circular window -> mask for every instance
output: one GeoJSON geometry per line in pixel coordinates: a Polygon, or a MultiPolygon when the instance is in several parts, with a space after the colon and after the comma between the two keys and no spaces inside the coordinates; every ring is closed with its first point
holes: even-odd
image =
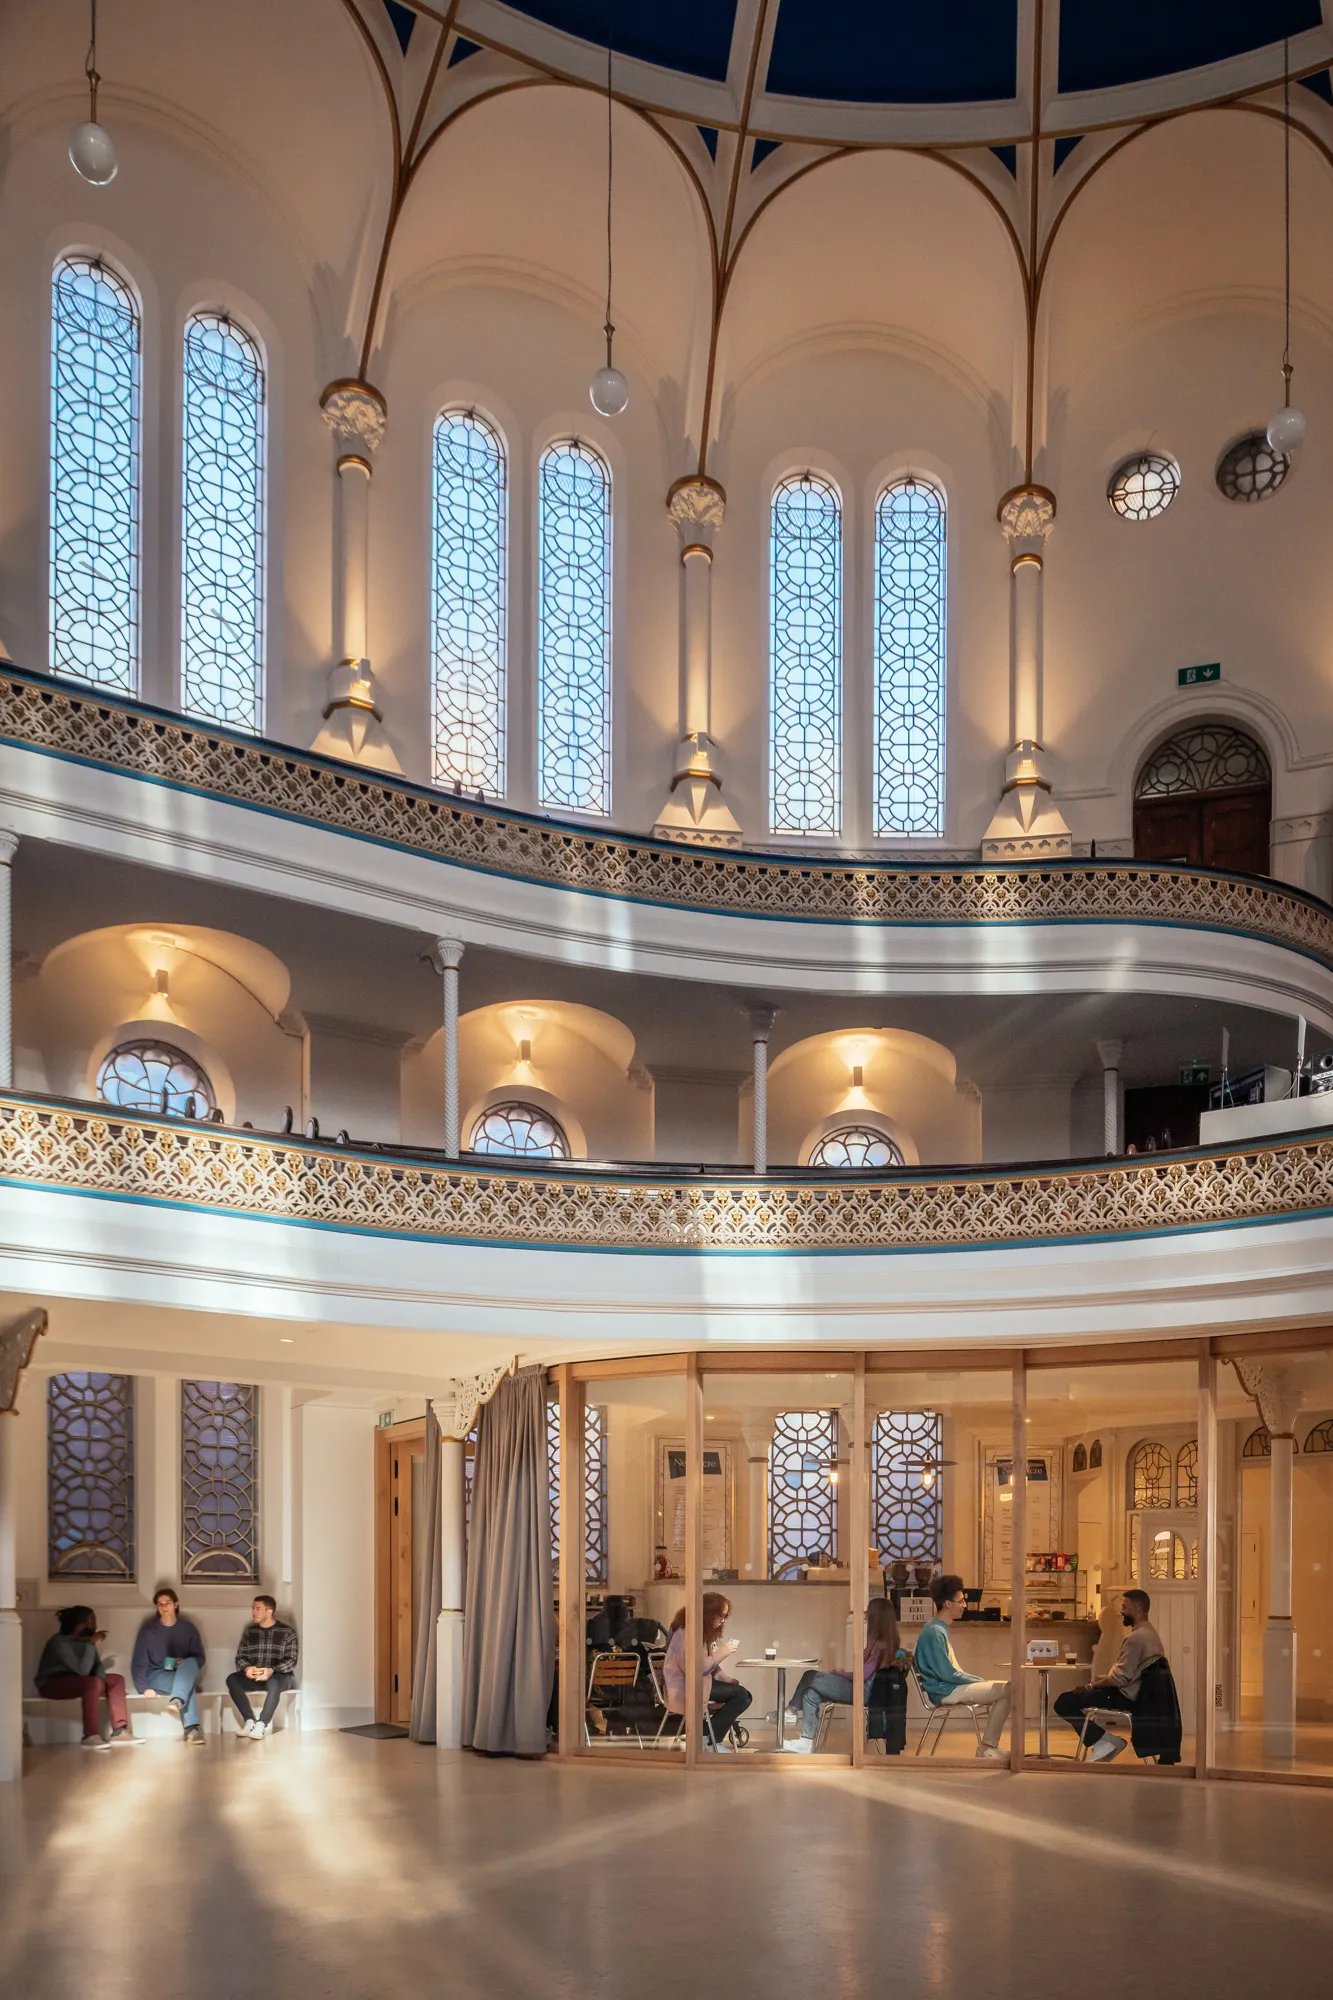
{"type": "Polygon", "coordinates": [[[557,1121],[536,1106],[521,1102],[504,1102],[491,1107],[480,1115],[473,1127],[469,1149],[475,1153],[500,1155],[530,1159],[570,1159],[571,1152],[567,1136],[557,1121]]]}
{"type": "Polygon", "coordinates": [[[123,1109],[206,1119],[216,1108],[215,1092],[207,1075],[190,1057],[169,1044],[143,1040],[122,1044],[108,1053],[97,1074],[97,1089],[103,1100],[123,1109]]]}
{"type": "Polygon", "coordinates": [[[1166,511],[1176,496],[1180,485],[1180,468],[1172,459],[1159,453],[1145,452],[1126,459],[1113,472],[1107,490],[1109,503],[1118,515],[1129,521],[1142,522],[1156,518],[1166,511]]]}
{"type": "Polygon", "coordinates": [[[849,1125],[827,1133],[819,1140],[809,1155],[808,1165],[822,1168],[848,1170],[900,1167],[905,1164],[902,1153],[892,1140],[873,1128],[849,1125]]]}
{"type": "Polygon", "coordinates": [[[1218,464],[1215,477],[1219,489],[1226,499],[1253,504],[1272,496],[1284,482],[1290,469],[1291,459],[1272,448],[1263,432],[1252,432],[1240,438],[1227,449],[1218,464]]]}

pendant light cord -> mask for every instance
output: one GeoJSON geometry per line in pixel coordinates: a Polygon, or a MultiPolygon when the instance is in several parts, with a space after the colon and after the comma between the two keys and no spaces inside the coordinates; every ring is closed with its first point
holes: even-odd
{"type": "Polygon", "coordinates": [[[615,331],[611,315],[613,262],[612,249],[613,128],[612,60],[611,29],[608,19],[607,64],[607,187],[606,244],[607,284],[604,330],[607,344],[607,367],[612,366],[612,344],[615,331]]]}
{"type": "Polygon", "coordinates": [[[1285,303],[1285,319],[1283,323],[1283,409],[1291,409],[1291,40],[1283,35],[1283,299],[1285,303]]]}
{"type": "Polygon", "coordinates": [[[97,0],[90,0],[90,41],[85,63],[85,73],[90,89],[90,123],[97,124],[97,94],[101,79],[96,66],[97,31],[97,0]]]}

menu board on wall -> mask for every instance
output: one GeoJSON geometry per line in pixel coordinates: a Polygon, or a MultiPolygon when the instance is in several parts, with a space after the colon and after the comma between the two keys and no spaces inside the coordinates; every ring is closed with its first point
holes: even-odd
{"type": "MultiPolygon", "coordinates": [[[[986,1448],[983,1493],[983,1586],[1008,1588],[1011,1582],[1013,1505],[1012,1500],[1012,1455],[986,1448]]],[[[1062,1495],[1062,1454],[1058,1451],[1031,1451],[1028,1460],[1025,1539],[1027,1552],[1047,1551],[1061,1547],[1062,1495]]]]}
{"type": "MultiPolygon", "coordinates": [[[[703,1571],[732,1567],[732,1455],[729,1443],[707,1446],[703,1453],[702,1508],[703,1571]]],[[[685,1576],[685,1521],[686,1449],[683,1441],[660,1440],[658,1449],[655,1548],[665,1547],[671,1576],[685,1576]]]]}

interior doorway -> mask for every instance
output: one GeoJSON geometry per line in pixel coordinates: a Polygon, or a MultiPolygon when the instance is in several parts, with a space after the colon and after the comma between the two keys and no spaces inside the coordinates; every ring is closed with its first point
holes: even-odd
{"type": "Polygon", "coordinates": [[[413,1530],[420,1517],[424,1478],[425,1426],[423,1418],[378,1429],[375,1441],[375,1721],[405,1725],[410,1721],[417,1624],[423,1596],[421,1585],[421,1538],[413,1530]]]}
{"type": "Polygon", "coordinates": [[[1272,803],[1271,772],[1265,750],[1252,737],[1228,724],[1206,723],[1178,732],[1151,752],[1138,777],[1134,809],[1134,854],[1139,859],[1171,861],[1261,875],[1269,874],[1272,803]]]}

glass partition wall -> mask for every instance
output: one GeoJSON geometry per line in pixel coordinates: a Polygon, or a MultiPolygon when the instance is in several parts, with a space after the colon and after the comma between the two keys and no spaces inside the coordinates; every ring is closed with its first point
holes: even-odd
{"type": "Polygon", "coordinates": [[[1002,1352],[681,1355],[561,1366],[551,1372],[552,1503],[560,1637],[561,1752],[682,1767],[831,1762],[889,1771],[997,1763],[1060,1770],[1271,1776],[1333,1783],[1333,1348],[1307,1336],[1250,1335],[1002,1352]]]}

